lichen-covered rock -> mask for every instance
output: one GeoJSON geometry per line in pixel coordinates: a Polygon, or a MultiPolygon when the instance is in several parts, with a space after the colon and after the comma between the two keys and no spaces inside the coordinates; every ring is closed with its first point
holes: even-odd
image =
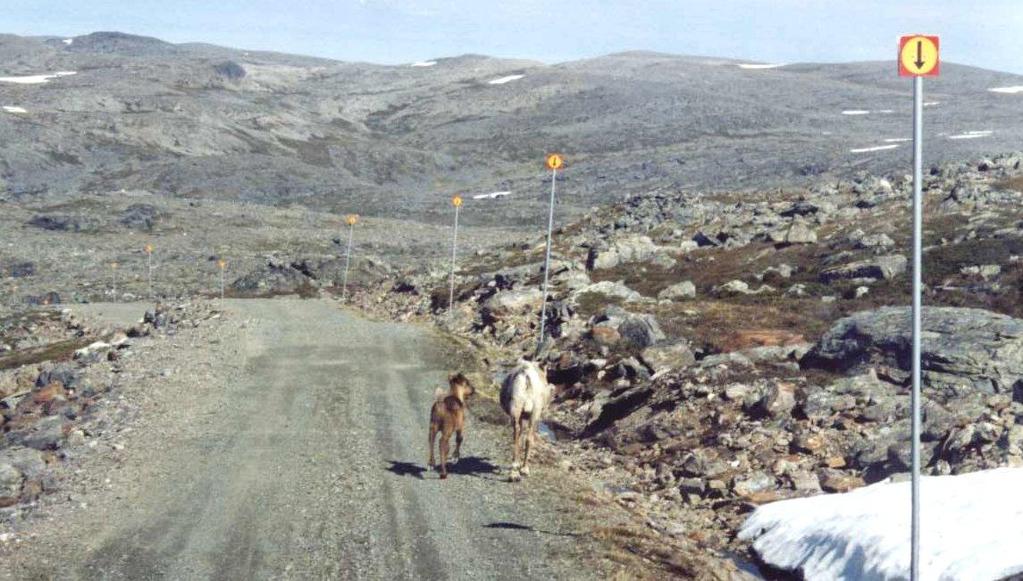
{"type": "MultiPolygon", "coordinates": [[[[924,308],[922,315],[922,373],[925,384],[931,388],[953,390],[964,386],[990,393],[1011,393],[1019,401],[1023,400],[1023,320],[979,309],[943,307],[924,308]]],[[[907,371],[911,369],[911,310],[907,307],[891,307],[872,311],[862,312],[840,320],[821,339],[802,361],[805,366],[842,371],[862,370],[872,366],[886,366],[907,371]]]]}

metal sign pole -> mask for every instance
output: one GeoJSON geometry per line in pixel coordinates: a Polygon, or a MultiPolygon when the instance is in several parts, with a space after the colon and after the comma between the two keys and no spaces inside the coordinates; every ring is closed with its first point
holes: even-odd
{"type": "Polygon", "coordinates": [[[453,237],[450,283],[449,302],[449,315],[453,310],[453,304],[455,285],[455,277],[457,250],[459,213],[461,203],[460,201],[455,204],[455,211],[453,237]]]}
{"type": "Polygon", "coordinates": [[[154,300],[153,290],[152,273],[152,252],[147,252],[147,273],[149,292],[149,297],[150,301],[154,300]]]}
{"type": "Polygon", "coordinates": [[[552,168],[550,202],[549,216],[544,267],[543,296],[537,351],[539,353],[544,343],[549,277],[549,271],[551,252],[556,184],[557,168],[552,168]]]}
{"type": "Polygon", "coordinates": [[[918,76],[914,78],[914,175],[913,198],[913,256],[912,353],[912,393],[911,397],[912,417],[912,509],[911,536],[911,580],[919,580],[920,534],[920,478],[921,388],[921,334],[922,272],[922,232],[923,210],[922,185],[922,122],[923,96],[922,77],[918,76]]]}
{"type": "Polygon", "coordinates": [[[354,230],[354,222],[349,221],[350,230],[347,247],[342,289],[342,301],[346,299],[347,281],[350,263],[351,252],[354,230]]]}

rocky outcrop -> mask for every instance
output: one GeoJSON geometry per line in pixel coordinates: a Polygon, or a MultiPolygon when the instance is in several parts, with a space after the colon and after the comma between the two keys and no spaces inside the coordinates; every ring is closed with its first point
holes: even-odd
{"type": "Polygon", "coordinates": [[[870,279],[892,279],[904,273],[907,268],[907,260],[905,256],[896,254],[879,257],[875,259],[854,262],[827,269],[821,272],[820,278],[822,282],[829,283],[839,280],[870,279]]]}
{"type": "MultiPolygon", "coordinates": [[[[933,389],[953,390],[966,386],[986,393],[1010,393],[1023,402],[1023,320],[979,309],[943,307],[925,307],[922,316],[923,333],[921,362],[924,383],[933,389]]],[[[821,339],[802,362],[806,366],[842,371],[859,370],[874,366],[897,369],[903,379],[910,368],[911,344],[911,310],[906,307],[892,307],[873,311],[862,312],[840,320],[821,339]]]]}

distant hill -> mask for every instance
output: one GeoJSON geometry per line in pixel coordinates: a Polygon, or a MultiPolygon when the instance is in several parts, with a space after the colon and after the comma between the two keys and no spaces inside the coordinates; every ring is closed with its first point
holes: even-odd
{"type": "MultiPolygon", "coordinates": [[[[859,170],[910,171],[911,84],[896,76],[894,62],[768,66],[725,59],[633,52],[553,65],[472,55],[397,66],[383,66],[193,44],[177,44],[109,31],[72,38],[0,36],[0,176],[8,195],[26,196],[45,191],[107,191],[143,189],[174,195],[288,204],[433,220],[449,194],[511,191],[511,195],[481,203],[500,204],[502,221],[543,202],[543,154],[556,149],[567,157],[562,200],[571,208],[583,208],[634,191],[688,186],[742,188],[800,184],[823,175],[846,176],[859,170]]],[[[929,162],[978,156],[1023,147],[1023,93],[991,92],[991,88],[1023,86],[1022,76],[945,63],[940,78],[926,82],[926,155],[929,162]]]]}

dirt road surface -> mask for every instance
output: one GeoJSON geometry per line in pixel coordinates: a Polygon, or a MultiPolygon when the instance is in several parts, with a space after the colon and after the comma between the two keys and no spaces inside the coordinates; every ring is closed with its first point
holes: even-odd
{"type": "MultiPolygon", "coordinates": [[[[11,555],[3,573],[17,579],[559,579],[594,578],[574,560],[570,506],[541,492],[543,475],[518,485],[505,482],[506,431],[477,420],[470,424],[462,460],[446,482],[425,470],[427,418],[434,391],[453,369],[452,346],[432,332],[413,326],[369,322],[344,313],[323,300],[228,300],[223,324],[214,331],[182,333],[163,347],[152,345],[138,357],[153,369],[150,383],[126,388],[128,397],[139,397],[138,425],[120,434],[118,452],[83,459],[78,472],[92,479],[68,485],[76,497],[64,507],[55,506],[11,555]]],[[[139,317],[130,307],[88,307],[108,319],[139,317]]]]}

